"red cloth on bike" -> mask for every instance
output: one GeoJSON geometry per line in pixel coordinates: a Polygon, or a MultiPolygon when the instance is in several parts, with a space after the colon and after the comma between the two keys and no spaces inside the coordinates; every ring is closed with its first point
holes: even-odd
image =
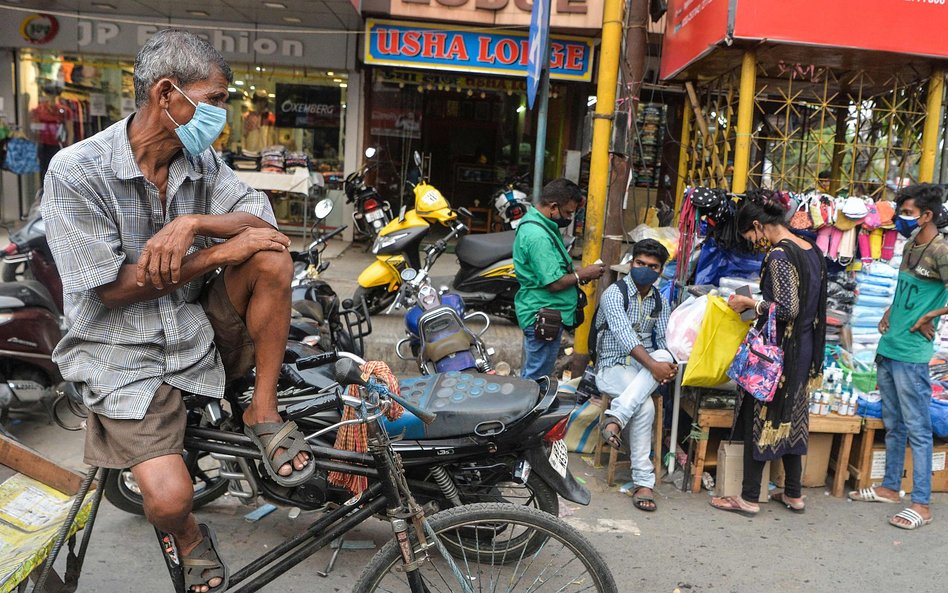
{"type": "MultiPolygon", "coordinates": [[[[337,434],[335,445],[336,449],[358,452],[367,452],[367,430],[365,424],[354,424],[341,427],[337,434]]],[[[400,395],[398,380],[387,364],[381,361],[368,361],[361,367],[363,379],[367,379],[371,376],[385,383],[389,391],[396,395],[400,395]]],[[[346,488],[355,495],[361,494],[368,486],[368,479],[364,476],[359,476],[336,471],[331,471],[328,476],[330,484],[346,488]]],[[[396,420],[403,414],[404,408],[393,400],[385,415],[389,420],[396,420]]],[[[357,418],[356,412],[352,407],[346,406],[342,417],[343,421],[352,420],[357,418]]],[[[358,387],[352,384],[349,388],[349,396],[359,397],[358,387]]]]}

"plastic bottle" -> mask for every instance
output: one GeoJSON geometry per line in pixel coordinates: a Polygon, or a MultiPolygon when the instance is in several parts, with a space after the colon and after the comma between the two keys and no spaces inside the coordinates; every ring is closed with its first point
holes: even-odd
{"type": "Polygon", "coordinates": [[[831,406],[830,399],[830,395],[827,391],[822,394],[821,403],[820,414],[825,416],[829,414],[831,406]]]}
{"type": "Polygon", "coordinates": [[[849,415],[854,417],[857,413],[858,397],[858,393],[853,393],[850,398],[849,415]]]}
{"type": "Polygon", "coordinates": [[[836,386],[834,396],[832,399],[832,404],[830,412],[835,412],[839,413],[840,408],[841,408],[844,395],[843,386],[841,383],[837,383],[836,386]]]}
{"type": "Polygon", "coordinates": [[[809,408],[809,413],[812,415],[820,415],[820,410],[822,395],[822,391],[816,390],[810,395],[809,408]]]}

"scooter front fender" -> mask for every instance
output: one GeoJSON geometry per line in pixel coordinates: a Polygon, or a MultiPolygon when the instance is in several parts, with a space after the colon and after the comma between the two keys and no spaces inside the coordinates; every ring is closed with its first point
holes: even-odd
{"type": "Polygon", "coordinates": [[[524,457],[530,464],[531,470],[552,488],[562,497],[573,502],[584,505],[588,505],[592,499],[589,490],[577,481],[568,469],[563,477],[550,465],[546,449],[543,445],[525,451],[524,457]]]}
{"type": "Polygon", "coordinates": [[[378,259],[362,271],[358,278],[358,285],[364,288],[372,288],[380,286],[387,286],[389,291],[392,292],[397,291],[400,284],[400,275],[396,265],[404,259],[400,257],[391,257],[386,260],[378,259]]]}

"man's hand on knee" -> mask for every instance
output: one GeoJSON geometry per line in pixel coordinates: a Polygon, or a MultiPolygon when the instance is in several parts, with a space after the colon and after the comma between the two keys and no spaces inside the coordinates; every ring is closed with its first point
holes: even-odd
{"type": "Polygon", "coordinates": [[[267,251],[285,252],[291,244],[290,239],[275,229],[269,228],[248,228],[219,246],[220,252],[221,264],[227,266],[233,266],[242,264],[258,252],[267,251]]]}

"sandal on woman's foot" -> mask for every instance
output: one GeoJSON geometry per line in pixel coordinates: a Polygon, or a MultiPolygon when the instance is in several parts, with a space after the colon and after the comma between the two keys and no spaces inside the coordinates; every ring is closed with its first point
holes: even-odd
{"type": "Polygon", "coordinates": [[[748,517],[755,517],[759,512],[759,508],[755,509],[738,497],[715,497],[710,500],[710,505],[719,510],[736,513],[748,517]]]}
{"type": "Polygon", "coordinates": [[[926,519],[912,508],[906,508],[895,515],[889,520],[890,524],[901,529],[910,530],[915,530],[932,522],[932,517],[926,519]],[[901,518],[902,522],[896,521],[901,518]]]}
{"type": "Polygon", "coordinates": [[[632,497],[633,505],[638,509],[647,512],[653,512],[657,510],[657,506],[654,499],[653,495],[639,495],[638,492],[644,489],[650,489],[644,486],[636,488],[632,493],[632,497]]]}
{"type": "Polygon", "coordinates": [[[206,593],[217,593],[228,588],[229,571],[221,559],[217,549],[216,534],[207,524],[198,524],[204,538],[186,555],[182,555],[181,561],[183,570],[186,591],[193,592],[195,587],[209,587],[206,593]],[[211,588],[209,582],[216,578],[220,578],[222,582],[211,588]]]}
{"type": "Polygon", "coordinates": [[[603,441],[617,450],[621,449],[622,444],[621,435],[621,428],[617,431],[609,429],[608,426],[613,425],[619,426],[617,422],[611,421],[606,424],[605,427],[600,430],[603,441]]]}
{"type": "Polygon", "coordinates": [[[295,422],[289,421],[285,423],[267,422],[244,426],[244,432],[254,443],[261,452],[263,464],[271,478],[278,484],[285,487],[292,487],[305,483],[315,474],[315,465],[312,452],[295,422]],[[309,453],[309,459],[306,466],[298,470],[293,464],[294,459],[301,452],[309,453]],[[279,469],[288,463],[292,469],[292,473],[288,476],[279,475],[279,469]]]}
{"type": "Polygon", "coordinates": [[[876,491],[876,487],[874,485],[857,491],[850,491],[847,496],[851,500],[861,502],[876,502],[892,504],[896,504],[900,502],[901,498],[905,494],[902,492],[899,493],[900,498],[895,500],[880,496],[876,491]]]}
{"type": "Polygon", "coordinates": [[[802,500],[796,501],[792,501],[782,492],[773,495],[771,499],[783,505],[788,509],[795,513],[804,513],[806,505],[802,500]]]}

